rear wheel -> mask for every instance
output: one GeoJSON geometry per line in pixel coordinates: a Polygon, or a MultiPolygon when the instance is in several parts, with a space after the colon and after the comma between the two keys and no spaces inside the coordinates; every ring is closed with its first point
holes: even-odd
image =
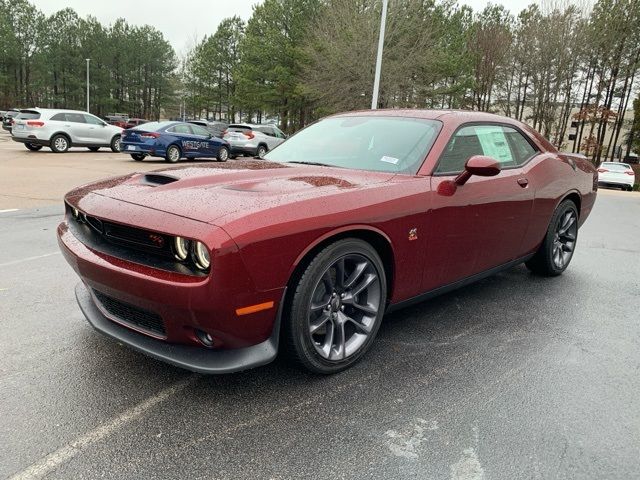
{"type": "Polygon", "coordinates": [[[217,156],[217,160],[221,162],[225,162],[228,160],[229,156],[229,151],[226,147],[222,146],[219,150],[217,156]]]}
{"type": "Polygon", "coordinates": [[[381,259],[375,249],[367,243],[358,239],[345,239],[336,242],[323,249],[309,264],[294,288],[289,315],[282,319],[286,350],[291,359],[312,372],[326,374],[336,373],[353,365],[368,351],[377,333],[383,316],[386,303],[386,280],[381,259]]]}
{"type": "Polygon", "coordinates": [[[94,146],[92,147],[88,147],[88,151],[89,150],[92,152],[96,152],[98,151],[100,147],[96,147],[94,146]]]}
{"type": "Polygon", "coordinates": [[[55,135],[51,138],[50,145],[51,150],[55,153],[63,153],[67,152],[70,146],[69,139],[65,135],[59,134],[55,135]]]}
{"type": "Polygon", "coordinates": [[[142,161],[147,156],[141,153],[132,153],[134,154],[130,154],[131,158],[135,160],[136,161],[142,161]]]}
{"type": "Polygon", "coordinates": [[[259,158],[263,158],[266,154],[268,150],[266,146],[264,145],[259,145],[257,149],[256,156],[259,158]]]}
{"type": "Polygon", "coordinates": [[[175,145],[171,145],[167,150],[166,152],[165,159],[167,162],[174,163],[178,162],[181,156],[181,152],[179,147],[175,145]]]}
{"type": "Polygon", "coordinates": [[[537,252],[531,259],[526,262],[526,266],[534,273],[545,276],[556,276],[561,274],[568,266],[571,260],[576,246],[578,231],[578,213],[576,205],[570,200],[565,200],[558,207],[553,215],[544,239],[537,252]]]}
{"type": "Polygon", "coordinates": [[[115,153],[119,153],[120,151],[120,147],[121,139],[120,135],[115,135],[117,136],[114,136],[110,144],[110,146],[111,150],[115,153]]]}
{"type": "Polygon", "coordinates": [[[38,151],[42,149],[42,145],[39,145],[30,143],[26,143],[24,144],[27,149],[31,151],[38,151]]]}

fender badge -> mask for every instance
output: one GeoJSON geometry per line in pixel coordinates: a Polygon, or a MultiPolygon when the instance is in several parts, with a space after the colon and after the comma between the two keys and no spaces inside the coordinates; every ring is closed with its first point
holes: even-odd
{"type": "Polygon", "coordinates": [[[411,241],[417,240],[418,238],[417,232],[417,228],[411,228],[408,235],[408,240],[411,241]]]}

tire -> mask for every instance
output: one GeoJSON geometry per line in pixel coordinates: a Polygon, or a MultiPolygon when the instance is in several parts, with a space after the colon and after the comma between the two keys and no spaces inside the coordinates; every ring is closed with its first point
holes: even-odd
{"type": "Polygon", "coordinates": [[[370,244],[358,239],[348,238],[336,242],[326,247],[313,258],[295,284],[290,285],[292,294],[287,315],[282,320],[284,347],[285,353],[296,364],[314,373],[331,374],[347,369],[358,361],[371,347],[381,323],[386,305],[387,286],[383,264],[376,250],[370,244]]]}
{"type": "Polygon", "coordinates": [[[27,149],[31,151],[38,151],[42,149],[42,145],[39,145],[30,143],[26,143],[24,144],[27,149]]]}
{"type": "Polygon", "coordinates": [[[112,138],[110,145],[111,150],[115,153],[119,153],[121,151],[120,149],[120,145],[121,139],[120,135],[117,135],[112,138]]]}
{"type": "Polygon", "coordinates": [[[67,152],[70,147],[70,142],[67,136],[61,134],[57,134],[52,137],[50,141],[50,149],[55,153],[63,153],[67,152]]]}
{"type": "Polygon", "coordinates": [[[227,147],[223,146],[219,148],[217,156],[217,160],[221,162],[225,162],[228,160],[229,156],[229,151],[227,147]]]}
{"type": "Polygon", "coordinates": [[[93,147],[88,147],[88,151],[89,150],[92,152],[96,152],[98,151],[100,147],[95,147],[95,146],[93,147]]]}
{"type": "Polygon", "coordinates": [[[166,152],[165,159],[167,162],[174,163],[178,162],[181,156],[181,152],[179,147],[176,145],[172,145],[168,147],[166,152]]]}
{"type": "Polygon", "coordinates": [[[556,276],[565,271],[571,260],[576,247],[578,231],[578,211],[574,202],[570,200],[565,200],[558,206],[551,219],[547,232],[541,245],[533,257],[524,264],[534,273],[543,276],[556,276]]]}
{"type": "Polygon", "coordinates": [[[132,153],[134,154],[130,154],[131,158],[136,161],[143,161],[146,156],[145,154],[139,153],[132,153]]]}
{"type": "Polygon", "coordinates": [[[265,157],[264,156],[268,151],[267,147],[264,145],[262,144],[258,146],[256,153],[256,157],[261,158],[265,157]]]}

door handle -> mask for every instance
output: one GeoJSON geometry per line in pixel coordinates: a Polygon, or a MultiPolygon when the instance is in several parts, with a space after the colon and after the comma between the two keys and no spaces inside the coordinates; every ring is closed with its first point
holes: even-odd
{"type": "Polygon", "coordinates": [[[518,179],[517,182],[521,187],[526,188],[528,185],[528,179],[523,177],[518,179]]]}

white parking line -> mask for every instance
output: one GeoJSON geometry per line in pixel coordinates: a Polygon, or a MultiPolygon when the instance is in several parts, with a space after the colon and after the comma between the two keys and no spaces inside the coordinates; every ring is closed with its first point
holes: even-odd
{"type": "Polygon", "coordinates": [[[36,256],[28,257],[21,259],[15,260],[0,264],[0,267],[4,267],[19,264],[24,262],[29,261],[35,260],[48,257],[51,256],[60,254],[61,252],[58,251],[36,256]]]}
{"type": "Polygon", "coordinates": [[[2,209],[4,210],[0,210],[0,213],[6,213],[18,211],[20,209],[2,209]]]}
{"type": "Polygon", "coordinates": [[[178,393],[196,380],[198,376],[192,375],[163,390],[105,423],[88,432],[41,459],[24,470],[13,475],[9,480],[22,480],[42,478],[57,467],[79,454],[87,448],[111,434],[126,424],[139,418],[150,409],[174,395],[178,393]]]}

